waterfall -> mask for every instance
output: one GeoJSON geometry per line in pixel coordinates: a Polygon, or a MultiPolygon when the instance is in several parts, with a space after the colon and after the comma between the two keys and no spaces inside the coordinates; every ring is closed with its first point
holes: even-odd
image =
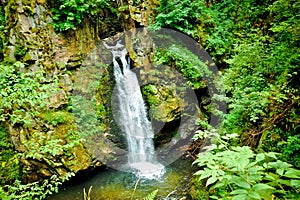
{"type": "Polygon", "coordinates": [[[117,115],[115,117],[118,124],[126,136],[128,148],[128,165],[131,171],[137,175],[137,176],[149,179],[153,179],[161,176],[164,172],[164,166],[157,161],[156,159],[153,141],[154,134],[151,123],[147,117],[147,113],[136,74],[130,70],[130,61],[126,59],[127,50],[124,45],[122,45],[119,40],[115,46],[108,46],[105,42],[104,45],[112,52],[113,58],[114,74],[116,82],[116,86],[115,87],[118,104],[117,109],[117,115]]]}

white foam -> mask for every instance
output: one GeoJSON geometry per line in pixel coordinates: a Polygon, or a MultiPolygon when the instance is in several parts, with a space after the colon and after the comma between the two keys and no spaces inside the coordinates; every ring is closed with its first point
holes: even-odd
{"type": "Polygon", "coordinates": [[[157,179],[161,177],[164,174],[165,170],[163,165],[159,163],[141,162],[136,162],[138,163],[133,163],[129,166],[134,170],[134,174],[139,177],[141,178],[148,179],[157,179]]]}

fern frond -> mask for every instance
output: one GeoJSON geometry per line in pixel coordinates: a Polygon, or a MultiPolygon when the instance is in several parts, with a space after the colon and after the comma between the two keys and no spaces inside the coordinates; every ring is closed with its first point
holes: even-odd
{"type": "Polygon", "coordinates": [[[158,190],[155,190],[149,194],[144,198],[142,199],[145,200],[154,200],[158,192],[158,190]]]}

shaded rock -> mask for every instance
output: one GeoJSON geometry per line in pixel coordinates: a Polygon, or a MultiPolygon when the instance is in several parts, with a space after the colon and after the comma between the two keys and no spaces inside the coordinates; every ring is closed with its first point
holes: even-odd
{"type": "Polygon", "coordinates": [[[74,69],[80,67],[82,64],[82,56],[80,55],[75,55],[71,57],[70,57],[67,62],[67,69],[74,69]]]}
{"type": "Polygon", "coordinates": [[[66,69],[72,70],[70,69],[75,69],[81,66],[82,62],[83,61],[71,61],[73,62],[68,62],[66,67],[68,68],[66,69]]]}
{"type": "Polygon", "coordinates": [[[46,177],[50,177],[52,174],[48,169],[44,168],[43,168],[39,170],[39,173],[44,176],[46,177]]]}
{"type": "Polygon", "coordinates": [[[63,74],[65,75],[62,75],[60,80],[62,85],[62,88],[67,91],[68,91],[68,92],[72,90],[72,82],[69,75],[67,74],[63,74]]]}
{"type": "Polygon", "coordinates": [[[67,104],[68,102],[67,96],[64,90],[59,90],[56,92],[51,94],[49,98],[49,101],[48,106],[51,108],[58,108],[63,105],[67,104]]]}
{"type": "Polygon", "coordinates": [[[25,32],[30,33],[30,29],[33,28],[35,28],[36,27],[33,17],[29,16],[31,17],[29,17],[23,14],[20,14],[19,16],[20,30],[21,32],[25,32]]]}
{"type": "Polygon", "coordinates": [[[60,167],[55,169],[57,173],[61,176],[65,176],[67,174],[67,170],[65,169],[66,168],[60,167]]]}
{"type": "Polygon", "coordinates": [[[30,63],[38,60],[38,52],[35,50],[31,50],[27,52],[23,59],[24,62],[30,63]]]}
{"type": "Polygon", "coordinates": [[[87,170],[90,166],[92,162],[91,158],[84,149],[83,146],[78,146],[80,147],[76,147],[73,149],[74,159],[69,162],[75,162],[75,164],[73,164],[70,166],[67,167],[76,173],[81,170],[87,170]]]}

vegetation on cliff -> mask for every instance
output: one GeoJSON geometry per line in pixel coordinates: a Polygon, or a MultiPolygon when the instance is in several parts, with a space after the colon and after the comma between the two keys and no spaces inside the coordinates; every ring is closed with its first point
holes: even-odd
{"type": "Polygon", "coordinates": [[[298,46],[299,40],[299,5],[297,1],[284,0],[259,2],[250,0],[238,1],[192,1],[191,5],[183,1],[177,2],[168,0],[163,3],[154,25],[174,28],[192,36],[208,51],[223,73],[224,86],[227,93],[226,99],[228,107],[221,136],[226,137],[226,134],[238,134],[238,139],[233,143],[227,144],[227,148],[221,151],[219,149],[212,151],[210,160],[205,160],[200,156],[197,161],[203,169],[198,172],[200,180],[208,178],[206,185],[211,198],[256,199],[267,199],[272,197],[294,199],[299,191],[299,185],[300,171],[291,167],[299,168],[299,162],[300,158],[298,153],[300,145],[299,134],[299,76],[299,50],[298,46]],[[253,170],[245,166],[257,168],[257,177],[244,176],[245,171],[233,171],[237,170],[253,170]],[[228,158],[235,153],[245,159],[237,162],[238,166],[234,166],[237,158],[228,158]],[[278,153],[272,157],[278,161],[269,161],[263,152],[270,156],[272,151],[278,153]],[[244,147],[234,147],[237,146],[250,146],[257,154],[252,152],[244,147]],[[197,9],[189,10],[193,5],[197,3],[197,9]],[[190,20],[189,17],[198,16],[196,20],[190,20]],[[259,190],[265,190],[266,197],[259,190]],[[250,160],[258,156],[255,162],[250,160]],[[226,154],[227,158],[221,158],[226,154]],[[246,159],[248,153],[250,159],[246,159]]]}

